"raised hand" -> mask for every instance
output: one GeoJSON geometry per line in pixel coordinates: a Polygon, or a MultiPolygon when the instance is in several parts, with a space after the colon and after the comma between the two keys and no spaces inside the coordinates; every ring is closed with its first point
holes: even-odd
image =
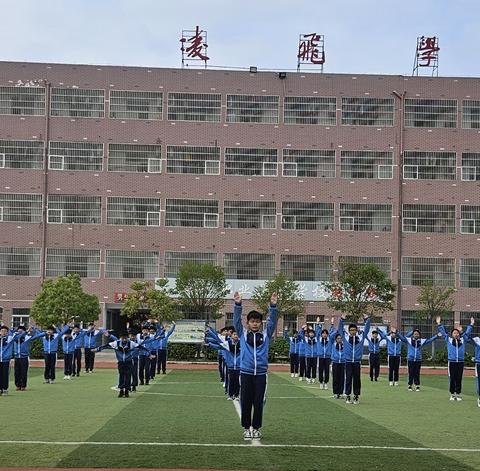
{"type": "Polygon", "coordinates": [[[273,292],[275,293],[272,293],[271,297],[270,302],[272,305],[276,305],[278,300],[278,298],[277,293],[273,292]]]}
{"type": "Polygon", "coordinates": [[[236,291],[233,296],[234,301],[238,304],[241,303],[242,300],[241,295],[238,291],[236,291]]]}
{"type": "Polygon", "coordinates": [[[437,325],[440,325],[441,321],[441,317],[439,315],[438,317],[437,315],[436,320],[437,325]]]}
{"type": "Polygon", "coordinates": [[[317,316],[316,321],[317,324],[320,324],[320,316],[317,316]]]}
{"type": "Polygon", "coordinates": [[[333,317],[332,316],[330,322],[331,320],[331,325],[333,325],[335,321],[335,318],[333,317]]]}
{"type": "Polygon", "coordinates": [[[473,316],[470,318],[470,324],[473,326],[475,324],[475,320],[473,316]]]}

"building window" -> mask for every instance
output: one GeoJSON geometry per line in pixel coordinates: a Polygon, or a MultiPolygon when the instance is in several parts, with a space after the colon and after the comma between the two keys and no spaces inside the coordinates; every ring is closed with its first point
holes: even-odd
{"type": "Polygon", "coordinates": [[[461,181],[480,181],[480,153],[469,153],[462,153],[461,174],[461,181]]]}
{"type": "Polygon", "coordinates": [[[480,259],[460,259],[460,287],[465,288],[480,288],[480,259]]]}
{"type": "Polygon", "coordinates": [[[42,220],[42,195],[38,194],[14,194],[0,193],[0,222],[23,222],[40,223],[42,220]]]}
{"type": "Polygon", "coordinates": [[[361,265],[370,264],[374,265],[380,269],[389,277],[391,276],[391,257],[385,257],[363,256],[339,256],[339,264],[345,263],[350,264],[361,265]]]}
{"type": "Polygon", "coordinates": [[[332,273],[333,256],[307,255],[281,255],[281,267],[280,269],[283,274],[294,281],[330,281],[332,273]]]}
{"type": "Polygon", "coordinates": [[[282,202],[282,229],[289,230],[334,230],[334,203],[326,203],[286,202],[282,202]]]}
{"type": "Polygon", "coordinates": [[[393,126],[394,120],[394,98],[370,98],[344,97],[342,100],[342,125],[365,126],[378,126],[380,127],[393,126]]]}
{"type": "Polygon", "coordinates": [[[253,123],[276,124],[279,122],[279,96],[233,95],[227,95],[227,116],[226,121],[230,123],[253,123]]]}
{"type": "Polygon", "coordinates": [[[167,173],[174,174],[193,174],[216,175],[220,173],[220,147],[179,146],[167,146],[167,173]]]}
{"type": "Polygon", "coordinates": [[[236,229],[240,228],[247,229],[276,229],[276,203],[268,201],[224,201],[224,228],[231,228],[236,229]]]}
{"type": "Polygon", "coordinates": [[[461,221],[460,232],[464,234],[480,234],[480,206],[473,206],[461,205],[461,221]]]}
{"type": "Polygon", "coordinates": [[[22,325],[28,328],[29,326],[30,309],[28,308],[12,308],[12,317],[11,319],[13,328],[16,329],[21,325],[22,325]]]}
{"type": "Polygon", "coordinates": [[[221,94],[176,93],[168,93],[168,120],[181,121],[220,122],[221,116],[221,94]]]}
{"type": "Polygon", "coordinates": [[[443,233],[455,233],[455,205],[437,205],[415,204],[404,204],[402,214],[402,228],[403,232],[443,233]]]}
{"type": "Polygon", "coordinates": [[[100,250],[92,249],[67,249],[47,248],[46,259],[46,276],[50,277],[65,276],[69,274],[77,274],[82,278],[99,278],[100,274],[100,250]]]}
{"type": "Polygon", "coordinates": [[[118,225],[141,226],[160,226],[160,198],[119,197],[107,197],[107,224],[118,225]]]}
{"type": "Polygon", "coordinates": [[[52,88],[51,101],[51,116],[69,117],[104,118],[104,90],[71,88],[52,88]]]}
{"type": "Polygon", "coordinates": [[[463,100],[462,107],[462,127],[468,129],[476,129],[480,128],[480,100],[463,100]]]}
{"type": "Polygon", "coordinates": [[[158,252],[141,251],[106,250],[106,265],[105,278],[127,279],[131,278],[152,280],[158,277],[158,266],[159,256],[158,252]]]}
{"type": "Polygon", "coordinates": [[[117,172],[152,173],[161,173],[161,145],[120,144],[109,144],[108,171],[117,172]]]}
{"type": "Polygon", "coordinates": [[[53,170],[86,171],[102,171],[103,167],[103,144],[99,144],[84,142],[70,142],[50,141],[49,146],[49,169],[53,170]]]}
{"type": "Polygon", "coordinates": [[[371,151],[341,151],[341,178],[356,179],[393,179],[393,152],[371,151]]]}
{"type": "Polygon", "coordinates": [[[45,115],[45,87],[0,87],[0,115],[42,116],[45,115]]]}
{"type": "Polygon", "coordinates": [[[0,276],[15,276],[36,277],[40,276],[40,256],[41,248],[0,247],[0,276]]]}
{"type": "Polygon", "coordinates": [[[101,196],[67,195],[55,195],[49,194],[48,199],[47,222],[55,224],[101,224],[101,196]]]}
{"type": "Polygon", "coordinates": [[[44,145],[43,141],[2,140],[0,141],[0,168],[25,169],[43,169],[43,164],[44,145]]]}
{"type": "Polygon", "coordinates": [[[392,205],[372,204],[340,204],[339,229],[345,231],[361,231],[384,232],[391,232],[392,227],[392,205]]]}
{"type": "MultiPolygon", "coordinates": [[[[480,312],[469,312],[461,311],[460,314],[460,324],[466,327],[470,324],[470,318],[473,317],[476,319],[470,338],[479,337],[480,337],[480,324],[477,319],[480,319],[480,312]]],[[[448,332],[452,329],[447,329],[448,332]]]]}
{"type": "MultiPolygon", "coordinates": [[[[401,315],[401,332],[405,333],[414,329],[419,329],[421,333],[422,338],[427,338],[431,337],[437,333],[437,326],[435,319],[420,317],[418,317],[416,311],[402,310],[401,315]]],[[[454,325],[454,313],[450,311],[450,313],[442,315],[442,323],[448,332],[450,332],[454,325]]]]}
{"type": "Polygon", "coordinates": [[[451,258],[434,258],[412,257],[402,257],[402,284],[406,286],[422,286],[427,283],[431,283],[435,286],[446,287],[455,287],[455,259],[451,258]]]}
{"type": "Polygon", "coordinates": [[[277,149],[240,148],[225,148],[225,175],[258,176],[266,176],[273,177],[277,176],[277,149]]]}
{"type": "Polygon", "coordinates": [[[261,280],[265,280],[273,278],[275,275],[275,254],[238,253],[224,253],[224,265],[225,275],[227,279],[238,279],[261,280]]]}
{"type": "Polygon", "coordinates": [[[219,226],[218,200],[208,200],[170,199],[166,199],[166,216],[165,225],[168,227],[176,226],[183,227],[194,227],[215,228],[219,226]]]}
{"type": "Polygon", "coordinates": [[[296,315],[294,314],[285,314],[283,317],[283,326],[284,330],[287,330],[289,334],[298,331],[298,319],[296,315]]]}
{"type": "Polygon", "coordinates": [[[403,179],[435,180],[456,180],[456,152],[437,152],[431,151],[427,152],[419,151],[405,151],[403,162],[403,179]]]}
{"type": "Polygon", "coordinates": [[[284,124],[319,125],[332,126],[336,125],[336,97],[300,97],[284,97],[284,124]]]}
{"type": "Polygon", "coordinates": [[[110,108],[109,117],[115,119],[129,119],[152,120],[162,120],[163,98],[163,93],[151,91],[124,91],[110,90],[110,108]]]}
{"type": "Polygon", "coordinates": [[[457,100],[412,98],[405,100],[405,127],[430,128],[455,128],[457,120],[457,100]]]}
{"type": "Polygon", "coordinates": [[[311,150],[283,149],[283,177],[303,177],[326,178],[335,178],[336,171],[335,164],[336,155],[334,150],[311,150]]]}
{"type": "Polygon", "coordinates": [[[217,253],[185,252],[165,252],[165,272],[164,276],[168,278],[176,278],[182,265],[188,262],[198,264],[208,264],[217,265],[217,253]]]}

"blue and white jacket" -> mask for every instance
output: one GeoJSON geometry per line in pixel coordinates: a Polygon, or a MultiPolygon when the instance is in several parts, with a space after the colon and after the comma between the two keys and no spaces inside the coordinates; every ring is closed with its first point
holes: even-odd
{"type": "Polygon", "coordinates": [[[86,330],[82,330],[77,333],[73,332],[72,331],[72,336],[74,339],[74,345],[76,350],[79,349],[81,349],[84,345],[84,338],[86,334],[87,331],[86,330]]]}
{"type": "Polygon", "coordinates": [[[410,331],[404,336],[398,332],[397,334],[401,341],[407,344],[407,361],[422,361],[422,348],[440,338],[436,335],[435,335],[428,339],[421,338],[416,340],[412,337],[414,331],[410,331]]]}
{"type": "Polygon", "coordinates": [[[380,353],[380,347],[381,337],[379,338],[374,339],[373,337],[369,337],[367,336],[366,338],[368,342],[368,347],[369,353],[376,354],[380,353]]]}
{"type": "Polygon", "coordinates": [[[388,356],[400,356],[402,351],[402,341],[398,333],[394,336],[390,334],[386,334],[380,329],[377,330],[381,338],[387,342],[387,350],[388,356]]]}
{"type": "Polygon", "coordinates": [[[92,349],[96,348],[96,344],[97,340],[98,337],[102,336],[106,329],[95,330],[91,329],[93,330],[86,330],[84,336],[83,335],[84,343],[84,348],[87,349],[92,349]]]}
{"type": "Polygon", "coordinates": [[[334,342],[332,346],[331,355],[331,359],[333,363],[346,363],[343,341],[340,343],[334,342]]]}
{"type": "Polygon", "coordinates": [[[438,330],[442,335],[447,345],[448,359],[449,362],[464,362],[465,352],[465,345],[468,339],[473,328],[470,324],[466,329],[460,336],[458,339],[453,339],[446,331],[444,326],[441,323],[438,327],[438,330]]]}
{"type": "Polygon", "coordinates": [[[240,369],[242,374],[257,375],[266,375],[268,367],[268,357],[270,341],[275,331],[278,319],[277,305],[269,305],[269,316],[267,320],[267,325],[266,330],[261,330],[257,332],[253,332],[243,327],[242,322],[242,304],[235,303],[234,310],[234,317],[233,317],[235,329],[240,337],[240,369]]]}
{"type": "Polygon", "coordinates": [[[51,335],[45,332],[45,334],[43,337],[43,349],[45,354],[52,354],[57,352],[59,342],[65,332],[71,328],[66,324],[61,332],[57,327],[57,332],[51,335]]]}
{"type": "Polygon", "coordinates": [[[34,329],[31,336],[28,333],[24,336],[17,337],[14,342],[13,353],[14,358],[28,358],[30,354],[30,345],[32,341],[42,337],[46,334],[37,329],[34,329]]]}
{"type": "Polygon", "coordinates": [[[329,334],[326,339],[321,336],[322,327],[320,324],[317,324],[315,329],[317,338],[317,356],[320,358],[331,358],[331,352],[334,340],[334,337],[331,336],[336,333],[336,329],[333,325],[330,327],[329,334]]]}
{"type": "Polygon", "coordinates": [[[299,352],[300,344],[301,342],[299,337],[295,338],[294,336],[289,336],[288,334],[288,330],[284,330],[284,337],[289,343],[289,353],[292,354],[298,354],[299,352]]]}
{"type": "Polygon", "coordinates": [[[216,332],[212,328],[208,328],[208,333],[206,337],[207,345],[217,350],[223,350],[225,360],[227,364],[227,369],[240,370],[240,350],[241,352],[240,340],[235,343],[230,339],[223,342],[216,332]]]}
{"type": "Polygon", "coordinates": [[[173,324],[169,330],[170,331],[166,332],[164,336],[160,341],[158,345],[158,349],[161,350],[166,350],[168,345],[169,337],[172,335],[176,328],[176,324],[173,324]]]}
{"type": "Polygon", "coordinates": [[[343,343],[344,347],[344,351],[346,362],[361,362],[362,357],[363,353],[363,347],[365,338],[370,328],[370,317],[366,320],[363,331],[360,335],[352,336],[344,330],[344,321],[341,317],[340,319],[338,331],[342,336],[343,343]]]}
{"type": "Polygon", "coordinates": [[[73,354],[75,350],[75,339],[71,336],[62,335],[62,345],[63,353],[66,354],[73,354]]]}
{"type": "Polygon", "coordinates": [[[134,342],[128,339],[124,341],[118,339],[95,349],[99,352],[104,349],[109,348],[114,349],[116,356],[118,362],[132,362],[135,350],[136,349],[145,349],[145,347],[134,342]]]}
{"type": "Polygon", "coordinates": [[[480,337],[474,337],[470,339],[469,338],[469,343],[471,343],[475,348],[475,362],[478,364],[480,364],[480,337]]]}
{"type": "Polygon", "coordinates": [[[19,337],[25,337],[25,332],[21,333],[17,332],[13,335],[0,336],[0,363],[7,362],[11,360],[13,353],[14,344],[15,340],[19,337]]]}

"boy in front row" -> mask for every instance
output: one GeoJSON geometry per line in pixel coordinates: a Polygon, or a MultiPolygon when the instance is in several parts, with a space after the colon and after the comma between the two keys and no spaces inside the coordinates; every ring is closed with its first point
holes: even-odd
{"type": "Polygon", "coordinates": [[[268,366],[268,354],[270,341],[275,331],[278,319],[277,302],[276,292],[271,295],[266,331],[263,330],[262,322],[263,318],[262,314],[254,310],[248,313],[247,318],[246,329],[242,323],[242,307],[240,294],[235,291],[234,296],[235,305],[234,310],[234,326],[240,338],[240,380],[241,390],[240,394],[241,416],[241,422],[244,429],[243,436],[245,440],[261,438],[260,428],[262,427],[263,408],[265,400],[266,384],[266,378],[268,366]]]}

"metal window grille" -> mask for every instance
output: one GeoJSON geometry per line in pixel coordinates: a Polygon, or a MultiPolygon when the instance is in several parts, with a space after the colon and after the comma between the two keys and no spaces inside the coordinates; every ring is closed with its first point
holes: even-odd
{"type": "Polygon", "coordinates": [[[49,146],[49,169],[76,171],[102,171],[103,167],[103,144],[83,142],[72,142],[50,141],[49,146]]]}
{"type": "Polygon", "coordinates": [[[102,90],[73,88],[52,88],[51,99],[51,116],[69,117],[104,118],[104,91],[102,90]]]}
{"type": "Polygon", "coordinates": [[[101,224],[101,196],[67,195],[55,195],[49,194],[48,199],[47,223],[82,224],[101,224]]]}
{"type": "Polygon", "coordinates": [[[158,277],[159,272],[158,268],[159,258],[159,253],[154,251],[136,251],[114,250],[106,250],[106,263],[105,278],[128,279],[132,278],[139,279],[148,279],[152,280],[158,277]]]}
{"type": "Polygon", "coordinates": [[[161,208],[160,198],[125,197],[107,197],[107,224],[118,225],[143,226],[160,226],[160,206],[161,208]]]}
{"type": "Polygon", "coordinates": [[[198,200],[182,199],[167,199],[166,203],[165,226],[197,227],[218,227],[218,200],[198,200]],[[216,226],[209,225],[215,223],[216,220],[216,226]]]}
{"type": "Polygon", "coordinates": [[[461,174],[461,179],[464,181],[480,181],[480,153],[474,153],[468,152],[466,153],[462,153],[461,174]]]}
{"type": "Polygon", "coordinates": [[[282,202],[282,229],[305,230],[334,230],[334,203],[326,203],[314,202],[310,203],[302,202],[282,202]]]}
{"type": "Polygon", "coordinates": [[[392,205],[372,204],[340,204],[340,223],[342,222],[342,218],[352,218],[354,219],[348,223],[353,227],[353,231],[391,232],[392,228],[392,205]]]}
{"type": "Polygon", "coordinates": [[[42,116],[45,115],[45,87],[0,87],[0,115],[42,116]]]}
{"type": "Polygon", "coordinates": [[[275,96],[237,95],[227,95],[227,114],[226,121],[230,123],[256,123],[277,124],[279,121],[279,97],[275,96]]]}
{"type": "Polygon", "coordinates": [[[471,337],[480,337],[480,325],[478,321],[480,318],[480,312],[472,312],[460,311],[460,323],[462,326],[466,326],[470,324],[470,318],[473,317],[477,320],[476,321],[473,327],[472,333],[471,337]]]}
{"type": "Polygon", "coordinates": [[[224,253],[224,265],[225,275],[227,279],[236,279],[265,280],[273,278],[275,274],[275,254],[237,253],[224,253]]]}
{"type": "Polygon", "coordinates": [[[276,203],[268,201],[224,201],[224,228],[263,229],[274,229],[276,226],[276,203]]]}
{"type": "Polygon", "coordinates": [[[436,128],[455,128],[457,125],[457,100],[440,99],[406,98],[405,101],[405,127],[436,128]]]}
{"type": "Polygon", "coordinates": [[[456,152],[414,151],[404,151],[403,172],[404,179],[435,180],[456,180],[456,152]]]}
{"type": "Polygon", "coordinates": [[[480,259],[469,258],[467,259],[460,259],[460,287],[465,288],[480,288],[480,259]]]}
{"type": "Polygon", "coordinates": [[[284,124],[317,125],[336,126],[336,97],[316,97],[296,96],[294,97],[284,97],[284,124]]]}
{"type": "Polygon", "coordinates": [[[416,204],[404,204],[402,210],[402,218],[407,220],[404,224],[403,228],[405,232],[438,233],[455,233],[455,205],[438,205],[416,204]]]}
{"type": "Polygon", "coordinates": [[[168,93],[168,120],[181,121],[220,122],[221,116],[221,94],[179,93],[168,93]]]}
{"type": "Polygon", "coordinates": [[[480,129],[480,100],[463,100],[462,105],[462,127],[468,129],[480,129]]]}
{"type": "Polygon", "coordinates": [[[0,156],[3,156],[2,160],[4,168],[23,169],[43,169],[43,148],[44,144],[43,141],[8,140],[0,140],[0,156]]]}
{"type": "Polygon", "coordinates": [[[150,173],[161,173],[161,145],[126,144],[109,144],[108,167],[108,171],[117,172],[150,173]]]}
{"type": "Polygon", "coordinates": [[[41,249],[30,247],[26,248],[18,247],[0,247],[0,276],[11,276],[32,277],[36,277],[40,276],[40,257],[41,249]]]}
{"type": "Polygon", "coordinates": [[[461,233],[467,233],[480,234],[480,206],[461,205],[461,233]]]}
{"type": "Polygon", "coordinates": [[[310,255],[281,255],[281,263],[280,267],[281,272],[291,279],[297,281],[330,281],[332,274],[333,258],[332,256],[310,255]]]}
{"type": "MultiPolygon", "coordinates": [[[[422,338],[427,338],[431,337],[437,333],[437,327],[435,319],[421,317],[417,316],[416,311],[402,310],[401,315],[401,332],[405,333],[414,329],[420,330],[422,338]]],[[[442,323],[448,332],[453,329],[454,321],[454,312],[442,315],[442,323]]]]}
{"type": "Polygon", "coordinates": [[[47,248],[46,259],[46,276],[50,277],[65,276],[72,273],[77,274],[82,278],[99,278],[100,274],[100,249],[75,249],[53,248],[47,248]]]}
{"type": "Polygon", "coordinates": [[[326,178],[335,178],[336,171],[335,164],[336,155],[334,150],[313,150],[283,149],[283,177],[303,177],[326,178]]]}
{"type": "Polygon", "coordinates": [[[435,286],[451,287],[455,287],[455,258],[442,258],[406,257],[402,257],[402,284],[406,286],[421,286],[427,283],[431,283],[435,286]]]}
{"type": "Polygon", "coordinates": [[[373,151],[358,151],[341,151],[341,178],[358,179],[368,179],[393,178],[393,152],[373,151]]]}
{"type": "Polygon", "coordinates": [[[187,252],[166,252],[165,254],[165,263],[164,276],[170,278],[176,278],[181,267],[184,263],[191,262],[197,264],[208,264],[217,265],[217,253],[187,252]]]}
{"type": "Polygon", "coordinates": [[[339,263],[347,263],[354,264],[358,265],[371,264],[376,266],[383,271],[386,275],[391,276],[391,257],[386,257],[364,256],[339,256],[339,263]]]}
{"type": "Polygon", "coordinates": [[[342,100],[342,125],[367,126],[381,126],[379,127],[393,126],[394,120],[394,98],[352,97],[344,97],[342,100]]]}
{"type": "Polygon", "coordinates": [[[163,108],[163,93],[152,91],[130,91],[110,90],[110,97],[109,117],[115,119],[128,119],[151,120],[161,120],[163,108]]]}
{"type": "Polygon", "coordinates": [[[261,176],[277,176],[277,149],[240,148],[225,148],[225,175],[261,176]]]}
{"type": "Polygon", "coordinates": [[[195,174],[218,175],[220,171],[220,147],[179,146],[167,146],[167,173],[174,174],[195,174]]]}
{"type": "Polygon", "coordinates": [[[16,193],[16,194],[0,193],[0,221],[7,222],[23,222],[40,223],[42,220],[42,195],[38,194],[28,194],[16,193]]]}

